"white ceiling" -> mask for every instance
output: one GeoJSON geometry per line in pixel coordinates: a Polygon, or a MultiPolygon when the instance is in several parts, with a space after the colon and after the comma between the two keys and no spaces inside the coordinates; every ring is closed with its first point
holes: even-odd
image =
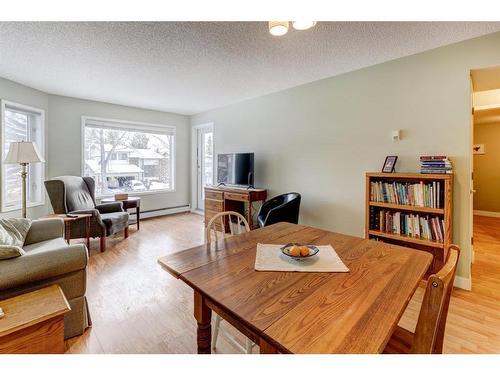
{"type": "Polygon", "coordinates": [[[187,22],[135,23],[109,22],[89,23],[51,22],[47,23],[33,22],[20,23],[0,22],[0,76],[54,94],[187,114],[192,114],[309,82],[493,32],[500,31],[500,23],[427,23],[319,22],[315,28],[305,31],[292,30],[282,38],[269,35],[266,22],[187,22]]]}

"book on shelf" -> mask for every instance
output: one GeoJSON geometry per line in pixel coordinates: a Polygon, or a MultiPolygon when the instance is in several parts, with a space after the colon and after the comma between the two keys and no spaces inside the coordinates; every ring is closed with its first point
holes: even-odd
{"type": "Polygon", "coordinates": [[[393,212],[386,210],[376,210],[375,207],[370,207],[370,229],[390,234],[398,235],[420,239],[439,242],[444,242],[445,234],[444,220],[438,217],[434,217],[429,215],[423,215],[397,212],[393,212]]]}
{"type": "Polygon", "coordinates": [[[433,208],[442,208],[442,194],[443,190],[441,181],[424,182],[422,181],[418,183],[400,182],[394,182],[372,181],[370,184],[370,200],[376,202],[390,203],[394,204],[433,208]]]}
{"type": "Polygon", "coordinates": [[[442,156],[430,155],[423,155],[425,156],[420,156],[420,160],[423,161],[429,161],[438,160],[436,161],[445,160],[447,159],[447,156],[443,155],[442,156]]]}

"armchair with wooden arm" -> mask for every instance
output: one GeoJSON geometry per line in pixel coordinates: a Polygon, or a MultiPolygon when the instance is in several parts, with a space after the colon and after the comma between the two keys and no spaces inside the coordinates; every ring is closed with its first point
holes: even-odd
{"type": "MultiPolygon", "coordinates": [[[[90,177],[68,176],[58,176],[44,182],[55,214],[92,214],[90,229],[90,237],[100,237],[100,243],[101,251],[105,251],[106,244],[105,238],[123,230],[126,239],[128,236],[128,223],[129,217],[128,213],[124,211],[121,202],[106,203],[97,205],[95,201],[95,183],[94,179],[90,177]]],[[[85,223],[79,220],[71,223],[71,238],[84,238],[86,234],[85,223]]]]}

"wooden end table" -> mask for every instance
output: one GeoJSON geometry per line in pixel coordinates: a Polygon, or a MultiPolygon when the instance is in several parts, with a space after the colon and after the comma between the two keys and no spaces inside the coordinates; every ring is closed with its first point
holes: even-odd
{"type": "Polygon", "coordinates": [[[139,197],[129,197],[126,199],[121,200],[117,200],[114,198],[105,198],[101,199],[101,203],[123,202],[122,203],[124,210],[132,209],[135,208],[136,212],[136,218],[137,230],[141,229],[140,228],[140,206],[141,198],[139,197]]]}
{"type": "Polygon", "coordinates": [[[4,311],[5,315],[0,321],[0,354],[55,354],[64,353],[64,314],[71,309],[60,287],[55,285],[0,301],[0,305],[4,311]]]}
{"type": "Polygon", "coordinates": [[[90,214],[75,214],[74,217],[70,217],[65,214],[52,214],[45,217],[48,218],[58,218],[63,219],[65,226],[65,238],[68,244],[70,243],[71,235],[71,223],[78,220],[85,220],[86,230],[86,244],[89,251],[90,251],[90,226],[92,215],[90,214]]]}

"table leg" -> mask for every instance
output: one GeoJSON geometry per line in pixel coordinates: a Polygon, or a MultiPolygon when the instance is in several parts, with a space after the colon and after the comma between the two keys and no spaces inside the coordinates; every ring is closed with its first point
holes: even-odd
{"type": "Polygon", "coordinates": [[[259,343],[260,350],[260,354],[278,354],[278,350],[271,344],[262,338],[260,338],[259,343]]]}
{"type": "Polygon", "coordinates": [[[66,231],[65,235],[67,243],[70,244],[71,232],[70,225],[71,227],[70,221],[67,221],[65,227],[66,231]]]}
{"type": "Polygon", "coordinates": [[[140,207],[138,204],[136,207],[136,214],[137,226],[137,230],[141,229],[140,228],[140,207]]]}
{"type": "Polygon", "coordinates": [[[253,201],[249,200],[248,205],[249,205],[248,212],[248,221],[250,229],[251,230],[253,230],[253,221],[252,206],[252,202],[253,201]]]}
{"type": "Polygon", "coordinates": [[[87,247],[90,254],[90,227],[91,219],[90,217],[86,217],[86,239],[87,247]]]}
{"type": "Polygon", "coordinates": [[[198,354],[211,354],[211,318],[212,312],[210,308],[206,305],[204,297],[198,292],[194,290],[194,315],[197,322],[197,350],[198,354]]]}

